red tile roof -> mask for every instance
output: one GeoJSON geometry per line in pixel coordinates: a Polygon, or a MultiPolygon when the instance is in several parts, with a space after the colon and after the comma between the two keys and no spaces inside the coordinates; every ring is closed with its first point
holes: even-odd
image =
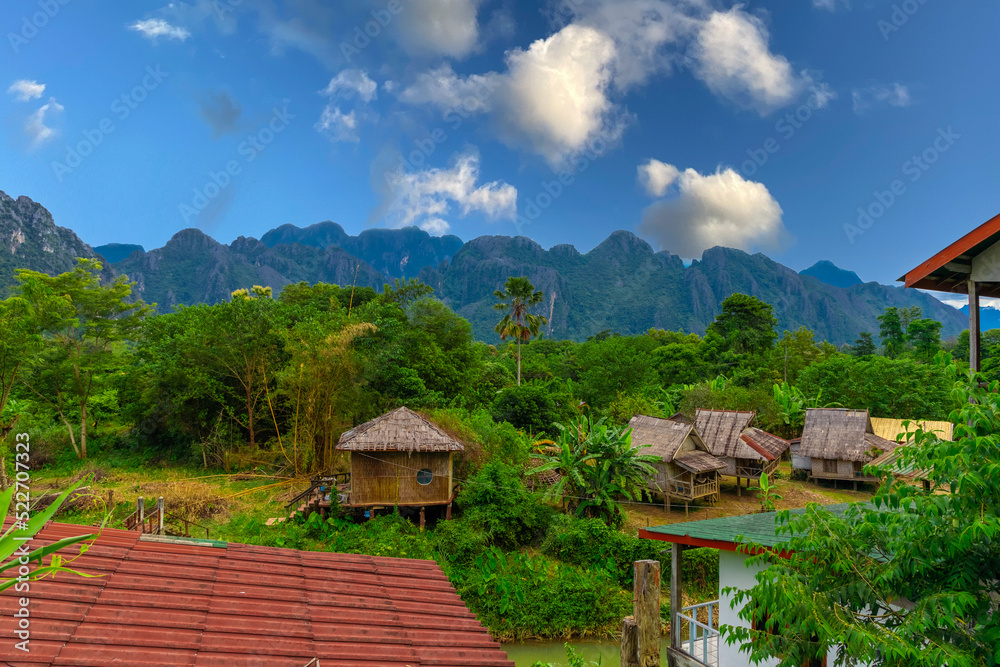
{"type": "MultiPolygon", "coordinates": [[[[435,562],[219,543],[215,546],[141,539],[139,533],[107,529],[86,554],[73,561],[71,568],[100,577],[89,578],[60,574],[56,580],[32,582],[29,593],[15,593],[12,587],[0,595],[0,664],[23,666],[206,666],[303,667],[315,658],[322,667],[513,667],[513,663],[466,607],[435,562]],[[15,649],[13,614],[22,595],[30,598],[30,654],[15,649]]],[[[32,548],[86,532],[86,527],[51,522],[31,544],[32,548]]]]}

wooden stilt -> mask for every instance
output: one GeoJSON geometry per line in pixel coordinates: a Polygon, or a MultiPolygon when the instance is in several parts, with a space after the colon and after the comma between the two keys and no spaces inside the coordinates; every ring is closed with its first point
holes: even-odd
{"type": "Polygon", "coordinates": [[[737,476],[737,487],[738,497],[741,497],[741,478],[737,476]]]}
{"type": "Polygon", "coordinates": [[[425,528],[426,522],[425,511],[425,507],[421,507],[419,514],[419,526],[421,531],[425,528]]]}
{"type": "Polygon", "coordinates": [[[634,598],[633,615],[637,628],[637,667],[660,667],[660,657],[661,626],[660,617],[660,563],[654,559],[634,562],[634,598]]]}
{"type": "Polygon", "coordinates": [[[688,518],[689,514],[689,505],[688,501],[685,501],[685,517],[688,518]]]}
{"type": "Polygon", "coordinates": [[[671,647],[679,650],[681,646],[681,639],[680,624],[678,618],[682,606],[681,589],[682,584],[681,577],[682,552],[679,544],[673,543],[671,547],[671,569],[670,592],[670,619],[671,647]]]}
{"type": "Polygon", "coordinates": [[[628,616],[623,620],[620,659],[620,667],[641,667],[638,661],[639,643],[638,625],[633,616],[628,616]]]}
{"type": "Polygon", "coordinates": [[[445,519],[447,520],[451,520],[452,509],[452,505],[453,504],[449,503],[446,508],[446,515],[445,519]]]}

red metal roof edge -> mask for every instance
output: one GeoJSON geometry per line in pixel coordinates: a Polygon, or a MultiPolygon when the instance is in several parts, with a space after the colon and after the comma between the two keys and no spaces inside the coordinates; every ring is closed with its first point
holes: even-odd
{"type": "Polygon", "coordinates": [[[752,449],[762,456],[768,461],[773,461],[776,457],[772,456],[768,451],[747,434],[743,433],[739,438],[752,449]]]}
{"type": "Polygon", "coordinates": [[[971,231],[907,273],[900,279],[907,288],[914,286],[920,281],[926,278],[932,273],[984,241],[995,235],[1000,234],[1000,213],[971,231]]]}
{"type": "MultiPolygon", "coordinates": [[[[702,548],[709,548],[737,553],[744,553],[748,555],[757,555],[771,550],[764,548],[749,548],[745,545],[726,541],[695,538],[686,535],[682,536],[651,532],[641,527],[637,536],[643,539],[650,539],[687,546],[702,548]]],[[[776,552],[781,558],[789,558],[790,554],[786,552],[776,552]]]]}

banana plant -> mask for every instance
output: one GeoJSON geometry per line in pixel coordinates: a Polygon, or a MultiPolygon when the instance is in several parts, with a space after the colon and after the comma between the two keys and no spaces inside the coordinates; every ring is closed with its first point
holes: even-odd
{"type": "MultiPolygon", "coordinates": [[[[25,556],[16,555],[24,544],[34,538],[70,495],[80,487],[88,478],[83,478],[64,492],[50,505],[44,510],[28,517],[26,512],[17,513],[11,525],[0,537],[0,592],[22,581],[32,581],[61,572],[70,573],[85,577],[99,576],[82,573],[65,567],[62,556],[59,552],[71,546],[79,544],[79,555],[83,555],[90,546],[87,542],[97,537],[93,534],[84,534],[59,540],[53,543],[33,550],[25,556]],[[14,575],[19,573],[19,567],[33,561],[39,565],[25,577],[14,576],[8,573],[14,568],[14,575]],[[51,556],[48,566],[43,563],[43,559],[51,556]]],[[[0,515],[7,516],[17,487],[15,484],[0,494],[0,515]]]]}

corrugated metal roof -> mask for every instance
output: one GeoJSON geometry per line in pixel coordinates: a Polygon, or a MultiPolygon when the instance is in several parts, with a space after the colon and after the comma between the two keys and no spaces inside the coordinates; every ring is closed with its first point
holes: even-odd
{"type": "MultiPolygon", "coordinates": [[[[315,658],[324,667],[514,667],[504,652],[463,603],[435,562],[240,545],[204,546],[142,540],[136,532],[106,529],[89,551],[71,564],[71,568],[100,577],[86,578],[60,574],[56,580],[31,582],[28,594],[9,591],[0,597],[0,615],[11,619],[21,595],[31,598],[30,654],[15,649],[13,639],[0,643],[0,663],[23,665],[237,666],[302,667],[315,658]]],[[[50,523],[31,544],[33,548],[88,531],[84,526],[50,523]]]]}
{"type": "Polygon", "coordinates": [[[465,446],[447,434],[438,426],[421,415],[404,406],[360,425],[344,433],[335,449],[345,451],[393,451],[416,452],[440,452],[463,451],[465,446]]]}
{"type": "MultiPolygon", "coordinates": [[[[735,547],[737,537],[741,536],[750,542],[767,547],[772,547],[789,539],[787,535],[777,536],[776,531],[776,522],[777,512],[767,512],[737,516],[730,516],[711,519],[662,525],[640,530],[640,537],[644,537],[671,542],[686,543],[691,540],[698,540],[730,544],[735,547]]],[[[827,505],[825,509],[837,515],[843,515],[850,504],[827,505]]],[[[792,515],[805,513],[804,508],[789,510],[792,515]]]]}
{"type": "Polygon", "coordinates": [[[919,429],[929,433],[934,433],[943,440],[952,440],[954,426],[951,422],[922,420],[910,420],[872,417],[871,422],[875,434],[881,437],[892,441],[901,442],[912,439],[903,435],[911,435],[919,429]],[[903,421],[910,421],[908,428],[904,428],[903,421]]]}

